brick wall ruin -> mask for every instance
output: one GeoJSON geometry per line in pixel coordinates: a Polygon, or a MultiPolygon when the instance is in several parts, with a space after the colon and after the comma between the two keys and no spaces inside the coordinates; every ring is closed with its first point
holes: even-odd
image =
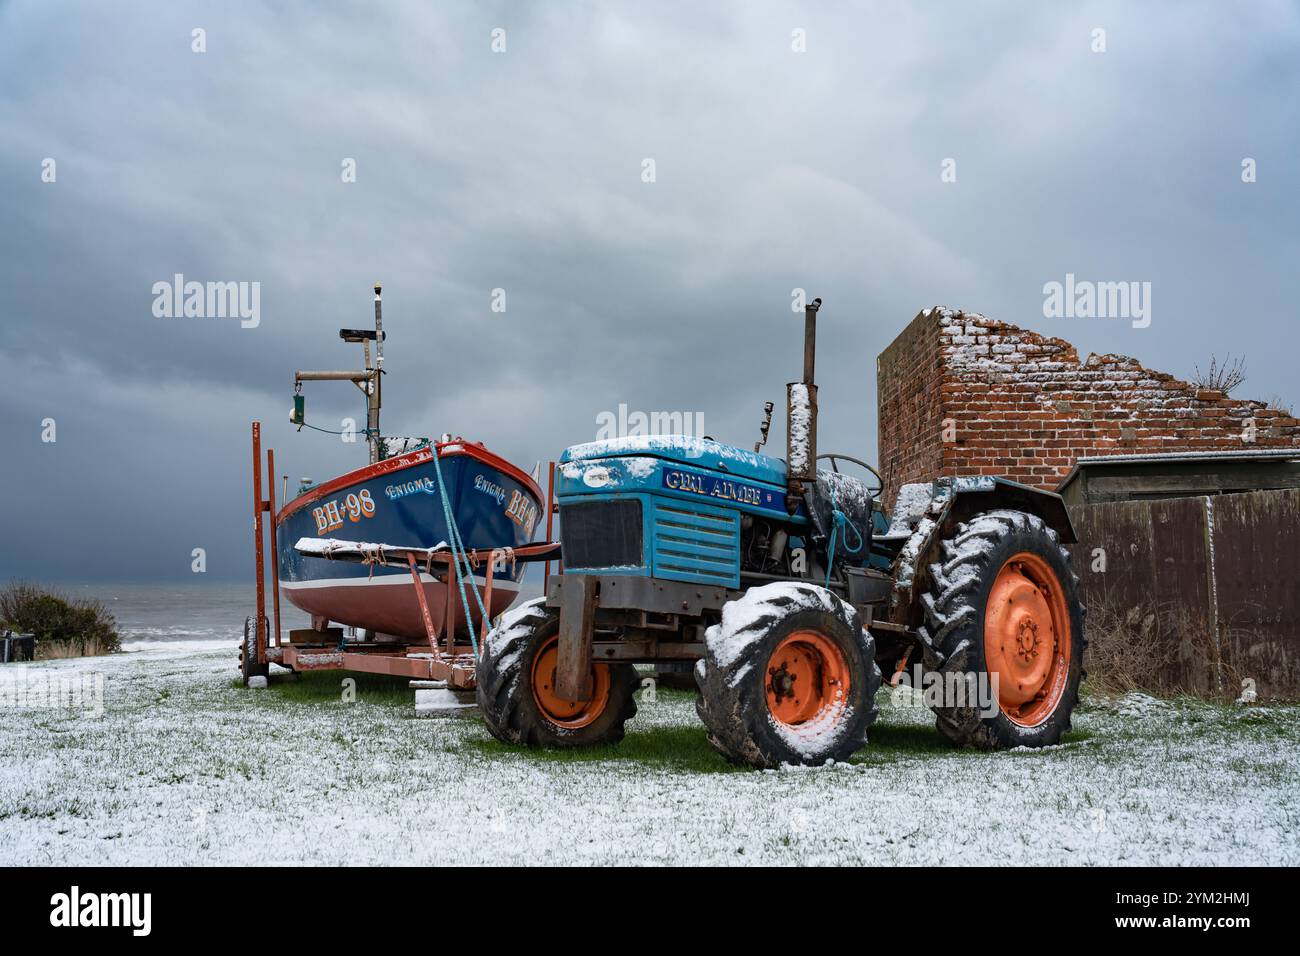
{"type": "Polygon", "coordinates": [[[1105,455],[1300,447],[1300,420],[1256,401],[1232,398],[1145,368],[1137,360],[1121,355],[1092,355],[1082,362],[1073,345],[976,314],[935,308],[920,313],[877,359],[879,454],[887,504],[891,506],[901,484],[952,475],[1000,475],[1044,489],[1054,489],[1078,458],[1105,455]]]}

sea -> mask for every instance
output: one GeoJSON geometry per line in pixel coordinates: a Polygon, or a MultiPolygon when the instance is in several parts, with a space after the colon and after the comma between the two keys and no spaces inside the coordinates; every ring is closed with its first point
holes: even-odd
{"type": "MultiPolygon", "coordinates": [[[[255,614],[256,592],[254,583],[197,583],[121,584],[101,583],[51,584],[52,590],[70,597],[99,600],[116,620],[124,651],[141,650],[203,650],[238,647],[242,637],[245,618],[255,614]]],[[[309,616],[286,601],[281,600],[281,629],[285,633],[292,628],[311,627],[309,616]]],[[[526,600],[540,593],[540,574],[532,574],[531,569],[518,600],[526,600]]],[[[266,595],[268,617],[273,621],[272,591],[268,583],[266,595]]]]}
{"type": "MultiPolygon", "coordinates": [[[[99,600],[116,619],[124,651],[179,649],[206,650],[220,648],[237,648],[242,637],[244,620],[255,613],[256,595],[254,583],[185,583],[147,584],[88,583],[52,585],[51,589],[70,597],[99,600]]],[[[309,616],[282,600],[281,607],[282,629],[310,627],[309,616]]],[[[267,615],[272,618],[271,591],[267,589],[267,615]]]]}

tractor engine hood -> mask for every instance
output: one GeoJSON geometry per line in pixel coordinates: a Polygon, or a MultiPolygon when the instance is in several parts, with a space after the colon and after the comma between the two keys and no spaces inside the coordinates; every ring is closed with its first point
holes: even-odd
{"type": "Polygon", "coordinates": [[[561,456],[560,463],[592,461],[607,458],[635,456],[656,458],[692,468],[710,470],[744,479],[784,486],[786,479],[785,461],[711,440],[679,435],[650,435],[593,441],[569,447],[561,456]]]}

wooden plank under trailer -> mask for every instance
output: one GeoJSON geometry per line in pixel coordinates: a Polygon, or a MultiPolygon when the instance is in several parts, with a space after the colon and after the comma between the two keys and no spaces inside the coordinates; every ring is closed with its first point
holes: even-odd
{"type": "MultiPolygon", "coordinates": [[[[287,644],[282,638],[280,626],[279,585],[275,522],[274,451],[267,450],[268,493],[262,494],[261,422],[252,422],[255,558],[257,585],[256,645],[258,664],[274,663],[296,670],[342,670],[445,682],[450,689],[469,690],[476,688],[476,661],[471,644],[458,642],[452,626],[442,635],[435,630],[420,576],[421,569],[437,578],[433,567],[439,564],[446,596],[445,621],[454,621],[454,602],[459,599],[459,588],[451,586],[456,576],[454,555],[449,547],[417,548],[322,539],[315,550],[296,549],[313,556],[409,569],[425,627],[427,642],[380,644],[342,641],[342,629],[327,627],[319,631],[291,631],[287,644]],[[266,613],[265,589],[264,518],[270,515],[272,593],[274,604],[274,632],[266,613]],[[331,645],[323,640],[336,634],[341,638],[331,645]]],[[[560,560],[560,543],[549,541],[518,547],[466,551],[472,567],[486,566],[485,584],[480,594],[484,607],[491,607],[494,571],[505,562],[544,562],[548,579],[551,562],[560,560]]],[[[548,491],[548,512],[554,510],[552,465],[548,491]]],[[[486,617],[481,622],[479,647],[491,626],[486,617]]],[[[471,577],[467,586],[478,588],[471,577]]]]}

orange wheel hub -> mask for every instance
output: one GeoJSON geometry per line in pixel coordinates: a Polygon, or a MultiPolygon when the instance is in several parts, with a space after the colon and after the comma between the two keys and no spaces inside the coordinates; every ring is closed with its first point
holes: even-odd
{"type": "Polygon", "coordinates": [[[1000,569],[989,594],[984,617],[985,662],[1001,709],[1014,723],[1034,727],[1048,718],[1055,710],[1065,692],[1071,661],[1071,626],[1065,593],[1054,571],[1042,557],[1027,551],[1012,556],[1000,569]]]}
{"type": "Polygon", "coordinates": [[[779,643],[768,660],[765,687],[769,711],[777,722],[790,727],[797,727],[846,708],[851,684],[849,664],[843,652],[832,640],[821,633],[809,630],[802,630],[790,634],[779,643]]]}
{"type": "Polygon", "coordinates": [[[586,701],[572,701],[558,695],[555,690],[556,674],[558,662],[558,635],[548,639],[534,656],[531,672],[532,693],[536,704],[549,721],[561,727],[574,730],[589,725],[603,713],[609,703],[611,683],[608,665],[593,664],[591,676],[592,697],[586,701]]]}

